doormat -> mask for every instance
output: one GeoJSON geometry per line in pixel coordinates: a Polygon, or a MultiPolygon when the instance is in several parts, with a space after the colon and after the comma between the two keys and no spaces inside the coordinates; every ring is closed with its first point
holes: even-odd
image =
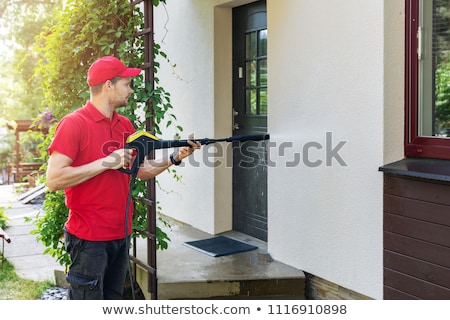
{"type": "Polygon", "coordinates": [[[229,255],[237,253],[249,251],[257,249],[257,247],[252,245],[247,244],[224,236],[217,236],[217,237],[201,240],[185,242],[184,245],[196,250],[214,257],[229,255]]]}

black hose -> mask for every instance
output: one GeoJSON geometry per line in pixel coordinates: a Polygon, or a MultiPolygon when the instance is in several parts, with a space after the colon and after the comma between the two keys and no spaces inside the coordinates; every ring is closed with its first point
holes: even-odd
{"type": "Polygon", "coordinates": [[[132,196],[132,192],[136,178],[136,172],[131,175],[128,197],[126,206],[125,219],[125,235],[127,251],[128,265],[128,271],[129,275],[132,294],[133,300],[136,300],[134,284],[134,279],[132,273],[131,262],[129,254],[130,247],[130,243],[131,235],[129,238],[128,233],[128,221],[129,217],[128,214],[131,202],[132,196]]]}

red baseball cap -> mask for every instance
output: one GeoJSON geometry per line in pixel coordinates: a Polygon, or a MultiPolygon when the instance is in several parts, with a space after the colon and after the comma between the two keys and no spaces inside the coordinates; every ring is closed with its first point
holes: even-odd
{"type": "Polygon", "coordinates": [[[90,87],[103,83],[116,77],[131,77],[136,76],[140,74],[141,70],[140,68],[129,68],[122,62],[118,59],[112,56],[106,56],[95,61],[90,67],[88,71],[88,78],[87,82],[90,87]]]}

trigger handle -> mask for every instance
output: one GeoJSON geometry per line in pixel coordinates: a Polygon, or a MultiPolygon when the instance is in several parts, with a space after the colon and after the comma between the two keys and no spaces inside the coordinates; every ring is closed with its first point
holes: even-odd
{"type": "MultiPolygon", "coordinates": [[[[126,167],[122,167],[118,169],[120,171],[124,173],[131,174],[132,174],[136,171],[137,172],[136,168],[137,160],[137,156],[131,168],[127,169],[126,167]]],[[[125,147],[125,148],[135,150],[137,152],[138,152],[137,149],[133,148],[129,148],[125,147]]]]}

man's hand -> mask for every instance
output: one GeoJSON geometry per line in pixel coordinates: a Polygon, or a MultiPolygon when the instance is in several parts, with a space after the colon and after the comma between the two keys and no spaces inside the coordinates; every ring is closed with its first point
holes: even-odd
{"type": "Polygon", "coordinates": [[[104,159],[103,164],[109,169],[118,169],[124,167],[128,167],[129,163],[130,164],[133,157],[133,150],[131,149],[117,149],[110,154],[106,157],[104,159]]]}
{"type": "Polygon", "coordinates": [[[181,148],[178,150],[178,154],[174,155],[174,159],[177,161],[180,161],[185,158],[191,155],[194,151],[199,149],[201,148],[201,144],[200,142],[188,141],[188,142],[190,146],[181,148]]]}

